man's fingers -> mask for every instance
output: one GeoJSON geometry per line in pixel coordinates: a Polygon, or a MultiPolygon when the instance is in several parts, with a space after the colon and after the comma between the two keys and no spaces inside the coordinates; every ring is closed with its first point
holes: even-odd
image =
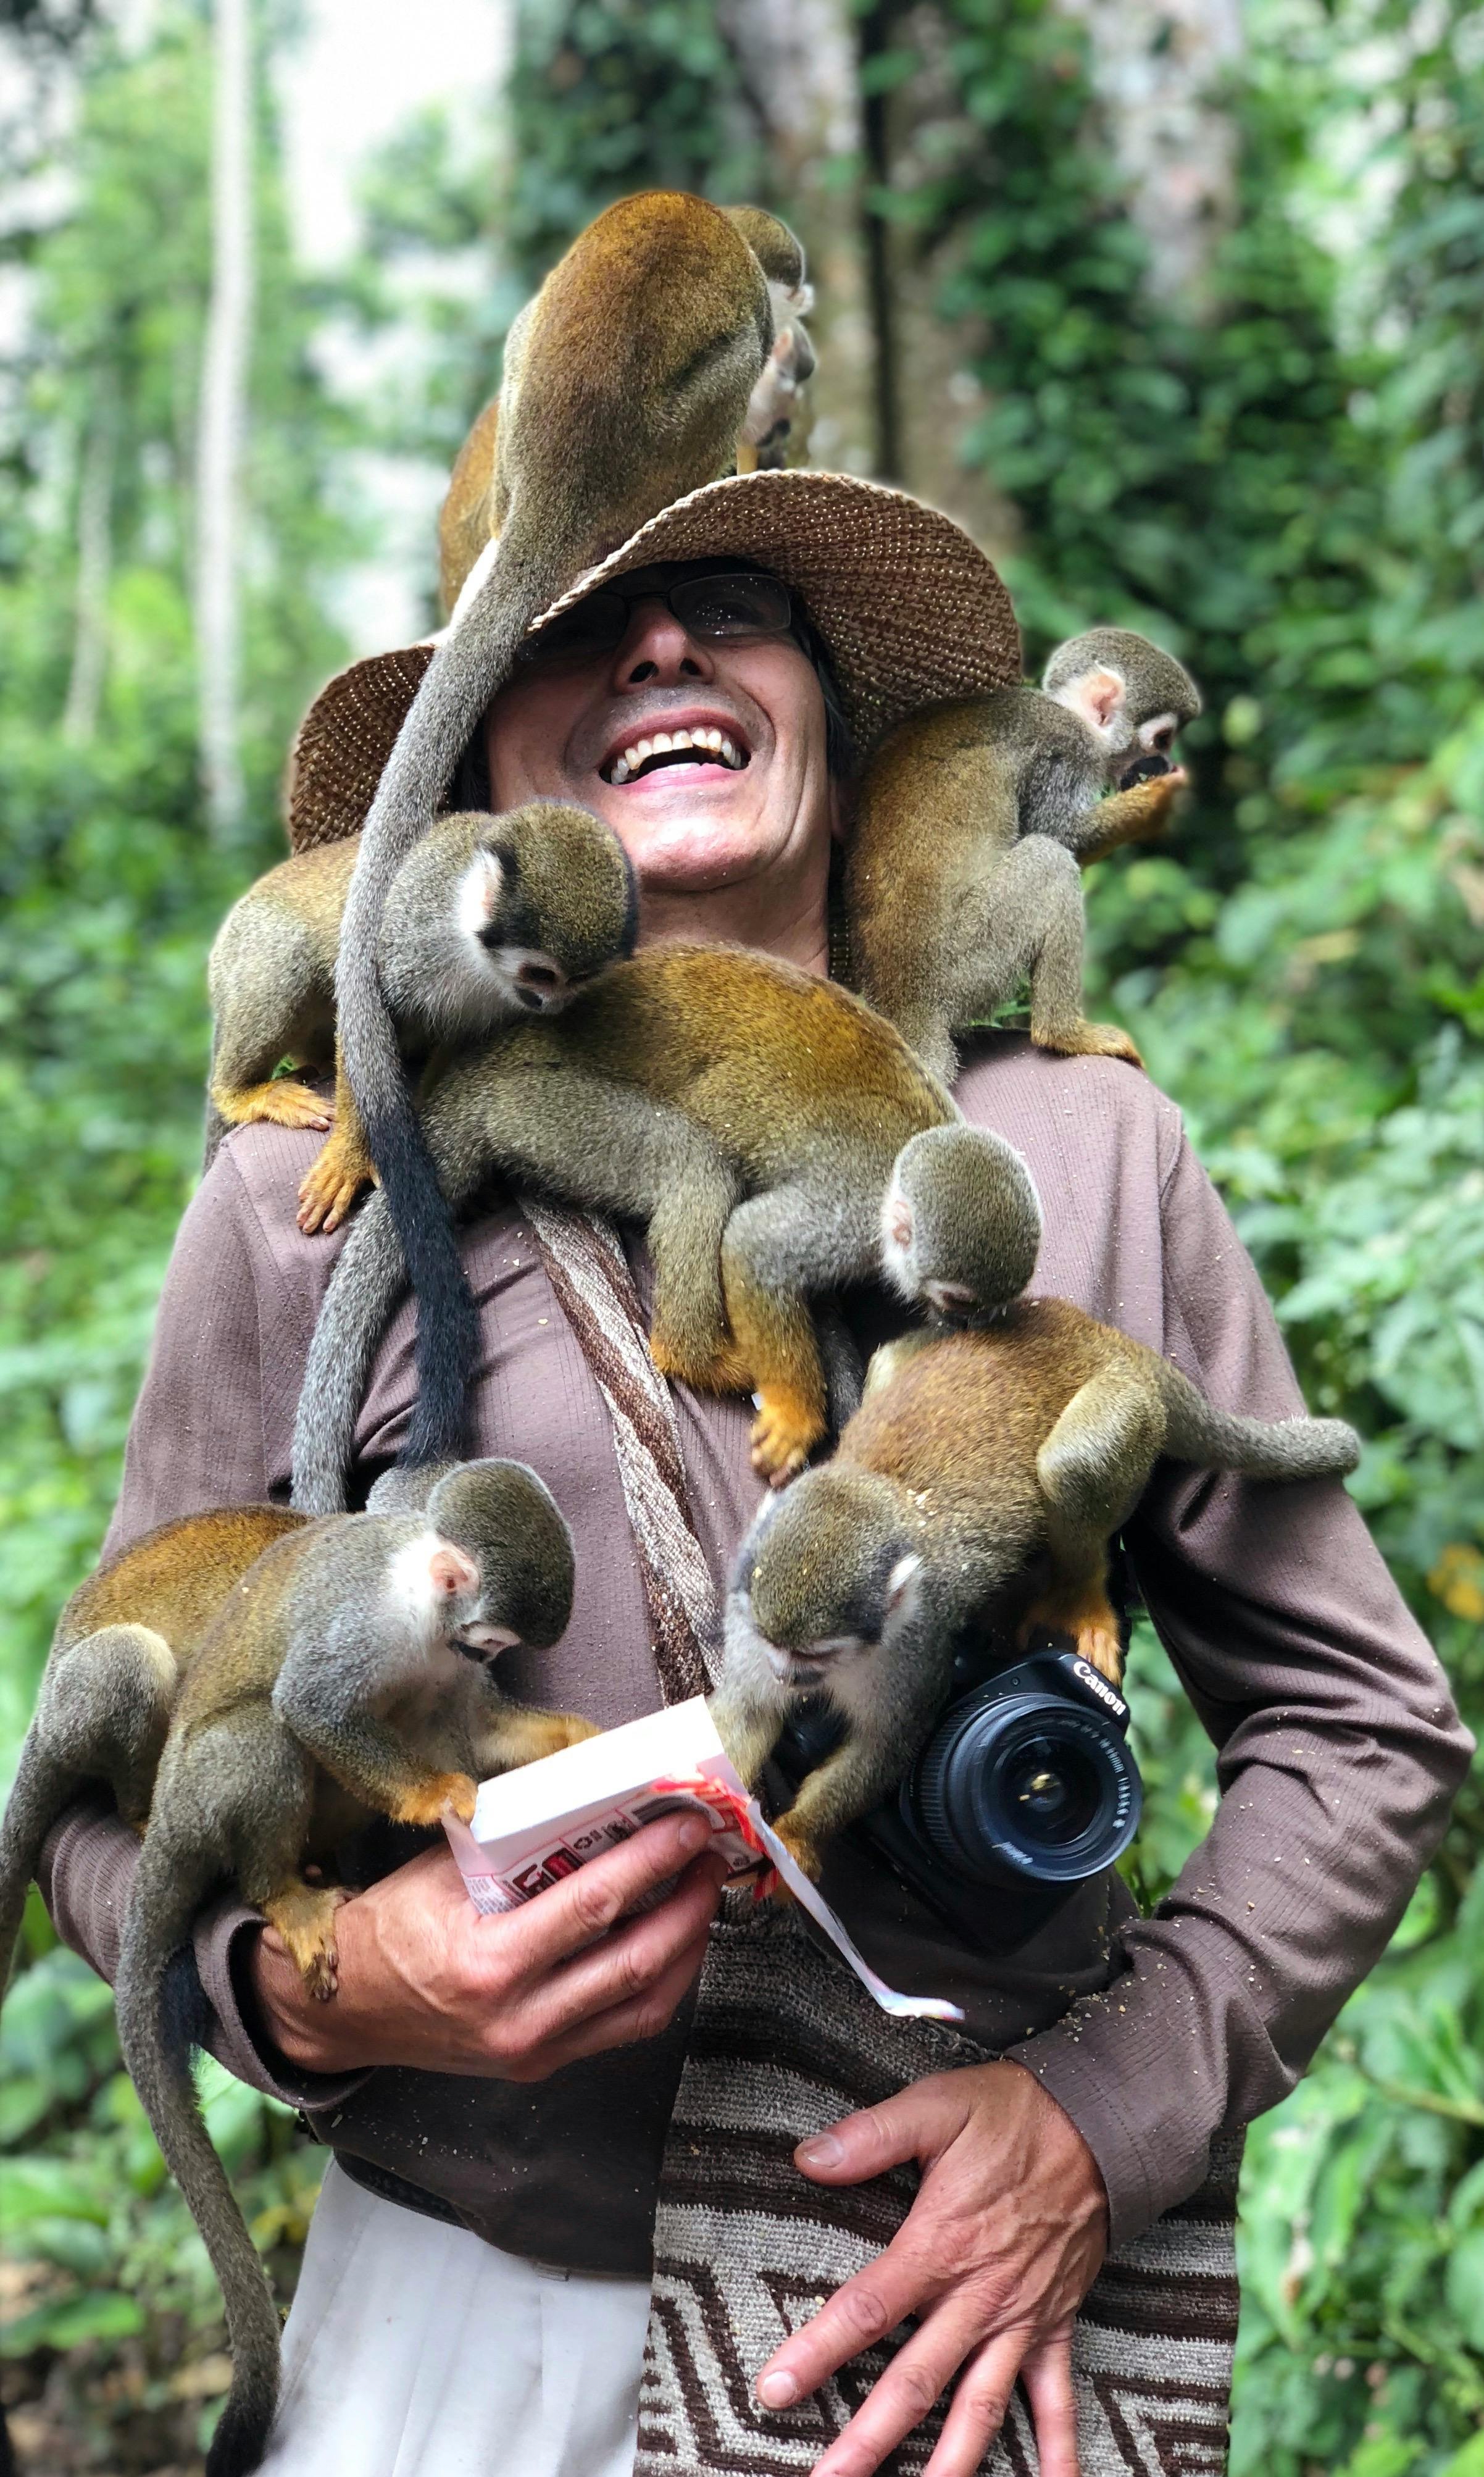
{"type": "Polygon", "coordinates": [[[957,2075],[940,2073],[914,2084],[876,2107],[849,2115],[800,2143],[793,2154],[800,2170],[820,2182],[842,2184],[864,2181],[907,2161],[938,2154],[963,2127],[969,2113],[968,2099],[957,2075]]]}
{"type": "Polygon", "coordinates": [[[1021,2370],[1035,2431],[1041,2477],[1080,2477],[1073,2375],[1071,2330],[1045,2340],[1027,2354],[1021,2370]]]}
{"type": "Polygon", "coordinates": [[[589,2019],[622,2005],[641,2004],[675,1963],[704,1936],[717,1906],[719,1888],[715,1864],[704,1861],[687,1871],[673,1894],[655,1911],[618,1925],[603,1940],[550,1970],[531,1987],[520,2004],[520,2046],[511,2052],[507,2032],[506,2055],[512,2063],[546,2049],[589,2019]]]}
{"type": "MultiPolygon", "coordinates": [[[[870,2264],[842,2285],[818,2313],[777,2352],[757,2377],[757,2394],[765,2407],[782,2409],[809,2392],[861,2350],[883,2339],[910,2314],[920,2311],[938,2283],[928,2281],[921,2264],[900,2246],[900,2238],[870,2264]]],[[[952,2277],[952,2264],[943,2264],[942,2278],[952,2277]]],[[[972,2331],[963,2343],[966,2348],[975,2335],[972,2331]]]]}
{"type": "Polygon", "coordinates": [[[528,2066],[507,2072],[505,2077],[519,2082],[537,2082],[570,2064],[626,2045],[644,2041],[661,2034],[669,2026],[704,1963],[708,1936],[704,1931],[642,1996],[613,2007],[581,2022],[574,2031],[545,2046],[528,2066]]]}
{"type": "Polygon", "coordinates": [[[688,1814],[662,1817],[516,1910],[488,1920],[485,1940],[510,1976],[539,1975],[598,1940],[624,1916],[687,1864],[712,1839],[705,1818],[688,1814]]]}
{"type": "MultiPolygon", "coordinates": [[[[817,2464],[815,2477],[868,2477],[929,2414],[977,2342],[982,2316],[946,2300],[897,2353],[843,2433],[817,2464]]],[[[1002,2420],[1029,2334],[1006,2333],[978,2348],[973,2362],[981,2372],[973,2413],[962,2420],[958,2449],[940,2461],[948,2430],[928,2465],[933,2477],[973,2477],[985,2447],[1002,2420]],[[979,2437],[976,2447],[968,2449],[973,2433],[979,2437]]]]}

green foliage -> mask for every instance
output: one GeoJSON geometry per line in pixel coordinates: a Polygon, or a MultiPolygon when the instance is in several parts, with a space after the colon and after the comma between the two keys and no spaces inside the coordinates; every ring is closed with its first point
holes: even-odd
{"type": "MultiPolygon", "coordinates": [[[[289,266],[270,120],[260,131],[258,318],[253,364],[243,739],[253,832],[230,857],[210,850],[198,786],[190,590],[195,398],[209,275],[207,33],[198,13],[165,11],[149,41],[123,52],[100,37],[85,51],[66,188],[9,234],[26,313],[23,342],[0,371],[0,1184],[5,1200],[0,1274],[0,1781],[7,1782],[58,1607],[94,1560],[111,1505],[162,1267],[198,1163],[207,1036],[202,963],[213,926],[242,883],[283,851],[275,799],[285,743],[305,701],[340,652],[320,600],[328,571],[355,538],[334,509],[334,462],[351,427],[325,394],[309,357],[314,306],[289,266]],[[98,581],[107,661],[95,726],[62,734],[79,629],[77,538],[86,475],[101,436],[106,449],[109,573],[98,581]]],[[[91,2434],[94,2465],[124,2466],[125,2430],[159,2442],[150,2465],[187,2459],[224,2377],[215,2284],[118,2062],[109,1992],[41,1931],[0,2025],[0,2214],[7,2249],[4,2352],[33,2382],[56,2359],[69,2435],[91,2434]]],[[[211,2128],[287,2286],[320,2168],[283,2115],[212,2068],[211,2128]]],[[[35,2445],[34,2465],[62,2464],[50,2428],[35,2445]]]]}

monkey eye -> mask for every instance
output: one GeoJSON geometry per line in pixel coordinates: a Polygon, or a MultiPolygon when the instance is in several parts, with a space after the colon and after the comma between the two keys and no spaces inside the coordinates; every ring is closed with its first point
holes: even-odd
{"type": "Polygon", "coordinates": [[[1173,743],[1175,734],[1174,725],[1164,725],[1153,736],[1152,746],[1161,751],[1168,751],[1173,743]]]}

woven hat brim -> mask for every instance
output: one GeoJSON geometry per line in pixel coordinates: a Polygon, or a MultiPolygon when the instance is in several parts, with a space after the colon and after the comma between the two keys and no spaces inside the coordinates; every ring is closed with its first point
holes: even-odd
{"type": "MultiPolygon", "coordinates": [[[[906,715],[923,708],[1020,681],[1020,634],[1007,591],[988,558],[958,525],[905,493],[852,477],[804,469],[726,477],[676,501],[581,576],[533,622],[533,631],[611,578],[647,565],[716,556],[742,558],[773,571],[794,591],[831,653],[849,718],[860,746],[868,747],[906,715]]],[[[312,705],[294,741],[286,788],[288,837],[296,852],[359,831],[435,647],[432,641],[359,662],[331,681],[312,705]]]]}

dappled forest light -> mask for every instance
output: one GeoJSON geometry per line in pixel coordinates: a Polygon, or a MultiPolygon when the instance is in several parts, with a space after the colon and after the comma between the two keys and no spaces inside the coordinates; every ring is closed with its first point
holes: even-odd
{"type": "MultiPolygon", "coordinates": [[[[250,133],[255,264],[240,488],[239,796],[209,798],[201,760],[196,469],[211,269],[211,24],[198,8],[165,0],[118,28],[97,8],[4,8],[0,138],[11,174],[0,349],[0,924],[4,1610],[0,1775],[9,1774],[58,1607],[97,1553],[168,1245],[199,1163],[207,942],[232,895],[283,850],[277,788],[293,723],[345,651],[337,590],[376,550],[355,486],[358,455],[446,463],[498,377],[500,338],[525,292],[592,212],[622,191],[662,183],[776,206],[804,236],[820,293],[813,461],[899,480],[971,525],[1010,580],[1033,669],[1054,639],[1099,621],[1144,628],[1189,663],[1206,698],[1188,738],[1196,788],[1171,842],[1093,874],[1094,1011],[1125,1023],[1185,1117],[1274,1294],[1312,1408],[1354,1420],[1367,1441],[1353,1489],[1475,1727],[1484,1716],[1484,10],[1467,0],[1190,0],[1177,15],[1110,0],[880,0],[854,13],[824,0],[520,0],[509,87],[471,128],[424,115],[366,167],[360,254],[328,276],[295,264],[272,99],[293,65],[285,11],[258,11],[250,133]],[[396,387],[353,388],[324,337],[395,344],[396,387]]],[[[1306,2083],[1249,2139],[1234,2467],[1240,2477],[1482,2477],[1484,2459],[1484,1804],[1472,1784],[1390,1956],[1347,2011],[1306,2083]]],[[[226,2380],[210,2275],[118,2062],[108,1992],[54,1942],[38,1903],[0,2039],[0,2182],[8,2383],[46,2466],[143,2472],[187,2465],[226,2380]]],[[[1151,1634],[1139,1632],[1132,1696],[1150,1797],[1133,1880],[1152,1900],[1201,1834],[1214,1793],[1209,1750],[1151,1634]]],[[[321,2166],[281,2111],[219,2076],[210,2122],[286,2283],[321,2166]]]]}

